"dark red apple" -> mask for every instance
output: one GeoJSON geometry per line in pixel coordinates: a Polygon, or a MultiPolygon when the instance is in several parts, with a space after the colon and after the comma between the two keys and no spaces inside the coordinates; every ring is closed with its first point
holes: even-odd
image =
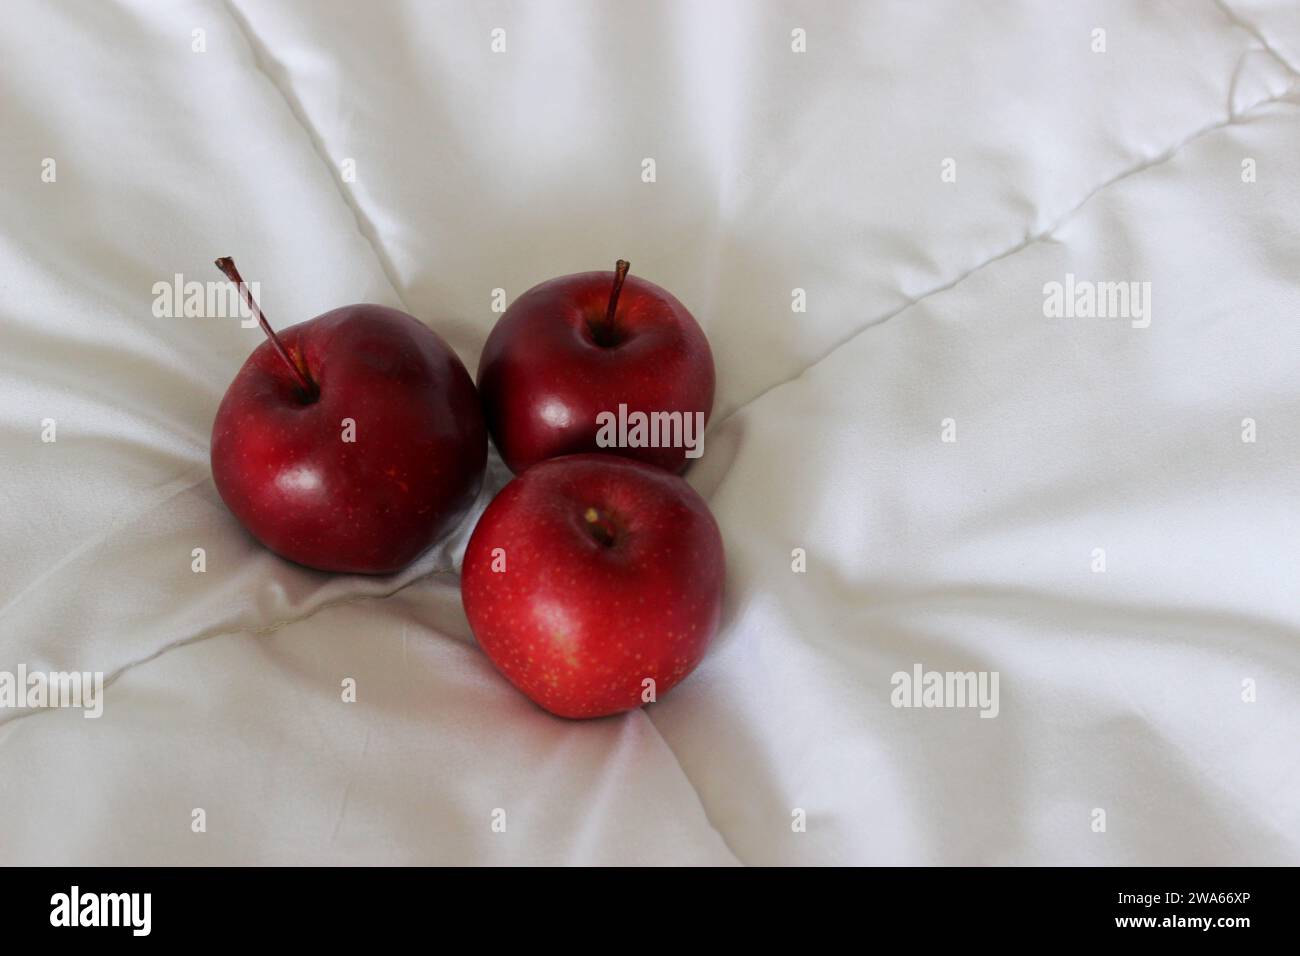
{"type": "Polygon", "coordinates": [[[555,278],[529,289],[508,308],[487,339],[479,364],[478,381],[489,430],[505,463],[517,474],[537,461],[573,453],[606,451],[642,460],[678,472],[702,449],[702,427],[712,410],[716,374],[708,341],[694,318],[674,296],[655,284],[628,274],[628,263],[620,259],[615,272],[587,272],[555,278]],[[690,415],[690,424],[700,421],[700,448],[662,447],[601,447],[597,441],[601,414],[618,414],[622,404],[628,415],[690,415]]]}
{"type": "Polygon", "coordinates": [[[211,438],[211,463],[217,491],[237,519],[270,550],[299,564],[334,572],[389,573],[405,567],[454,524],[471,505],[481,484],[486,458],[486,432],[473,382],[459,359],[435,333],[408,314],[384,306],[364,304],[343,307],[274,333],[229,258],[216,264],[235,283],[267,335],[236,375],[218,409],[211,438]]]}
{"type": "Polygon", "coordinates": [[[471,628],[483,650],[503,674],[529,698],[552,713],[569,718],[597,717],[634,709],[675,686],[697,666],[719,625],[726,561],[719,529],[703,499],[680,477],[647,464],[616,456],[588,454],[558,458],[537,464],[509,483],[489,505],[472,534],[462,568],[462,599],[471,628]]]}

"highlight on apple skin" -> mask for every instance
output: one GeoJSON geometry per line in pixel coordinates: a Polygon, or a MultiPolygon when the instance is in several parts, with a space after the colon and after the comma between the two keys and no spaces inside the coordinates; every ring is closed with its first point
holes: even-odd
{"type": "Polygon", "coordinates": [[[480,646],[505,677],[539,706],[563,718],[593,718],[631,710],[657,699],[687,677],[701,660],[717,630],[721,618],[726,558],[719,529],[705,502],[685,480],[656,466],[612,455],[586,454],[541,461],[510,482],[484,511],[469,541],[462,569],[462,598],[470,626],[480,646]]]}
{"type": "Polygon", "coordinates": [[[487,434],[474,384],[462,363],[441,338],[409,314],[380,305],[350,305],[274,333],[229,258],[217,264],[238,287],[268,337],[247,358],[222,399],[212,429],[211,462],[215,485],[227,507],[253,536],[282,558],[325,571],[382,574],[400,570],[425,551],[466,513],[479,491],[486,463],[487,434]]]}
{"type": "Polygon", "coordinates": [[[602,448],[597,441],[599,417],[626,407],[629,414],[675,414],[708,420],[714,401],[715,368],[708,340],[689,310],[666,289],[629,273],[629,263],[620,259],[615,270],[587,272],[555,278],[530,288],[508,307],[489,335],[478,365],[478,383],[489,430],[505,464],[517,474],[544,459],[582,452],[606,452],[642,460],[677,473],[691,460],[683,447],[602,448]]]}

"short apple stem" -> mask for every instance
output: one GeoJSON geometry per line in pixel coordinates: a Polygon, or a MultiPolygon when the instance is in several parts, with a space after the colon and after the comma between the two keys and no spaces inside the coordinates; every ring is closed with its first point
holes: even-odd
{"type": "Polygon", "coordinates": [[[616,262],[615,274],[605,320],[607,329],[612,330],[618,301],[624,282],[630,269],[630,262],[621,259],[616,262]]]}
{"type": "Polygon", "coordinates": [[[608,519],[593,507],[588,507],[584,514],[584,518],[587,523],[588,532],[596,542],[605,547],[612,547],[616,540],[616,535],[608,519]]]}
{"type": "Polygon", "coordinates": [[[319,387],[312,379],[305,365],[294,361],[278,336],[269,323],[241,276],[232,258],[223,257],[215,260],[215,264],[228,279],[237,285],[240,295],[258,321],[277,353],[294,374],[302,390],[303,396],[308,403],[313,402],[319,397],[319,387]]]}

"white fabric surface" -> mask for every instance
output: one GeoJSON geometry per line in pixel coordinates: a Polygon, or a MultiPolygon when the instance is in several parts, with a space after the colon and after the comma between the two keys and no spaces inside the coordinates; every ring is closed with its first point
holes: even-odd
{"type": "MultiPolygon", "coordinates": [[[[0,53],[0,667],[105,670],[110,680],[99,721],[72,710],[0,711],[0,863],[1300,863],[1300,418],[1300,19],[1291,0],[1164,3],[517,3],[117,2],[10,0],[0,53]],[[475,648],[460,607],[455,569],[474,518],[412,568],[390,579],[319,575],[260,550],[225,511],[209,478],[208,433],[219,398],[261,333],[228,320],[152,316],[153,282],[215,278],[215,256],[233,255],[280,326],[359,300],[405,308],[445,336],[472,370],[493,320],[491,294],[625,259],[690,306],[710,337],[718,367],[718,405],[693,482],[711,501],[729,551],[727,614],[713,649],[693,678],[644,712],[582,725],[548,717],[513,691],[475,648]],[[999,671],[1001,715],[891,708],[890,675],[920,662],[928,669],[999,671]],[[1043,317],[1043,284],[1066,277],[1152,282],[1153,323],[1043,317]],[[358,681],[357,703],[340,701],[342,678],[358,681]],[[191,572],[192,548],[207,549],[207,573],[191,572]],[[807,549],[807,574],[790,571],[795,547],[807,549]],[[207,811],[207,833],[190,832],[194,807],[207,811]],[[806,289],[808,312],[791,312],[792,289],[806,289]],[[641,182],[642,158],[656,159],[657,182],[641,182]],[[791,51],[792,29],[807,30],[807,53],[791,51]],[[58,441],[40,441],[45,418],[58,420],[58,441]]],[[[483,500],[505,480],[495,464],[483,500]]]]}

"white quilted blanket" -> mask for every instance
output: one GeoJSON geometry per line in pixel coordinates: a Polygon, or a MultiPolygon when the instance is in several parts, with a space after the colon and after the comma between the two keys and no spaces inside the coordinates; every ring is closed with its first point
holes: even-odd
{"type": "MultiPolygon", "coordinates": [[[[103,671],[102,717],[71,709],[0,709],[0,863],[1294,864],[1300,861],[1300,11],[1292,0],[1152,2],[510,3],[7,0],[0,49],[0,671],[103,671]],[[328,576],[289,565],[256,546],[224,509],[210,479],[207,438],[219,397],[261,334],[229,319],[155,316],[155,282],[214,279],[214,257],[233,255],[281,327],[358,300],[402,307],[443,334],[472,370],[494,319],[493,293],[630,258],[637,273],[674,291],[706,328],[718,365],[718,403],[692,483],[711,501],[729,552],[724,628],[695,676],[645,711],[587,724],[550,718],[507,685],[473,644],[459,601],[457,567],[473,515],[453,538],[392,579],[328,576]],[[894,707],[893,674],[997,671],[999,711],[894,707]]],[[[506,479],[494,464],[485,498],[506,479]]]]}

